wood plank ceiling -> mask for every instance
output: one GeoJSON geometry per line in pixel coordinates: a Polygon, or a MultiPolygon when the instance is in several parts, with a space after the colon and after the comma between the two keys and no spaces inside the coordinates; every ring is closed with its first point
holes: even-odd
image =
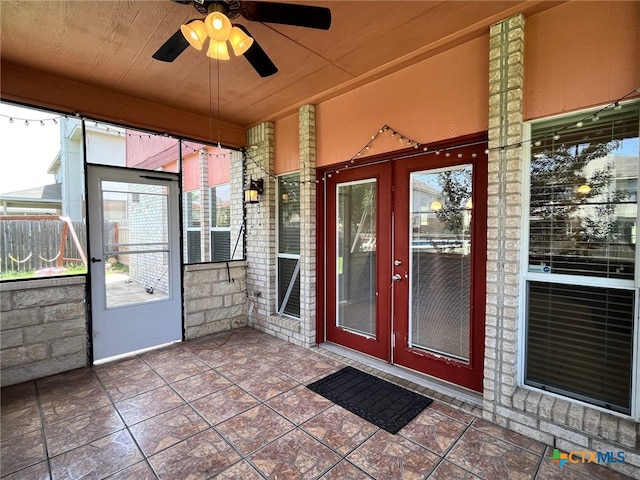
{"type": "Polygon", "coordinates": [[[233,21],[245,25],[278,67],[279,73],[267,78],[260,78],[244,58],[232,58],[228,61],[209,60],[204,53],[189,48],[171,64],[152,60],[152,55],[186,20],[202,17],[192,6],[169,1],[129,0],[108,1],[102,0],[2,0],[0,62],[53,75],[202,115],[210,116],[245,127],[266,120],[273,120],[293,112],[302,104],[326,99],[438,53],[444,48],[487,33],[490,24],[517,12],[538,10],[552,5],[536,1],[324,1],[294,2],[330,7],[333,19],[331,29],[327,31],[252,22],[239,18],[233,21]]]}

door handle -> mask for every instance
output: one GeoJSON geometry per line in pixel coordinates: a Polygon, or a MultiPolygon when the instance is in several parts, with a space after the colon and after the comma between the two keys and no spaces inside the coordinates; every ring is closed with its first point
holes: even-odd
{"type": "Polygon", "coordinates": [[[393,282],[398,282],[402,279],[402,275],[398,274],[394,274],[392,278],[393,282]]]}
{"type": "Polygon", "coordinates": [[[102,262],[102,259],[98,259],[94,257],[92,257],[91,260],[92,263],[102,262]]]}

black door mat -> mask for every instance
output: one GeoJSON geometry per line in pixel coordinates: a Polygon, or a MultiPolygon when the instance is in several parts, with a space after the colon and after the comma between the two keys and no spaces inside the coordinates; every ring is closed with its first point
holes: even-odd
{"type": "Polygon", "coordinates": [[[341,370],[308,385],[308,388],[355,414],[392,434],[396,433],[431,403],[432,399],[416,393],[354,368],[347,366],[341,370]]]}

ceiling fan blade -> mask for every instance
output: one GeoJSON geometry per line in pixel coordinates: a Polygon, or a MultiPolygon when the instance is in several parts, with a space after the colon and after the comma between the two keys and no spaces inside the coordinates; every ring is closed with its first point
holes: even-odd
{"type": "Polygon", "coordinates": [[[310,28],[329,30],[331,23],[331,11],[329,8],[305,5],[279,3],[273,2],[241,1],[241,14],[245,19],[252,21],[291,25],[310,28]]]}
{"type": "Polygon", "coordinates": [[[239,28],[248,35],[253,38],[253,44],[243,55],[261,77],[265,77],[270,76],[278,72],[278,69],[256,40],[243,25],[236,24],[235,26],[239,28]]]}
{"type": "Polygon", "coordinates": [[[188,41],[184,37],[180,29],[171,36],[152,56],[154,59],[166,62],[173,62],[189,45],[188,41]]]}

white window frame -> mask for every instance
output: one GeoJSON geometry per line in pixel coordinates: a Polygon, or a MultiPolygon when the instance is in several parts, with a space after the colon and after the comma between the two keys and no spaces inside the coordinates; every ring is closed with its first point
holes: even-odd
{"type": "MultiPolygon", "coordinates": [[[[535,391],[614,415],[635,420],[640,420],[640,289],[640,249],[636,248],[635,255],[635,274],[634,281],[575,275],[528,272],[529,258],[529,244],[530,224],[529,219],[530,199],[531,133],[533,124],[551,121],[556,121],[581,115],[587,116],[603,109],[599,108],[577,111],[524,123],[522,149],[522,208],[521,213],[522,227],[520,261],[521,267],[519,297],[518,340],[518,356],[517,383],[519,387],[535,391]],[[633,345],[631,372],[632,383],[631,390],[630,415],[610,410],[595,404],[547,391],[525,383],[525,375],[527,340],[526,333],[527,323],[527,295],[528,285],[531,281],[609,288],[616,288],[635,291],[633,345]],[[552,274],[553,282],[549,282],[552,274]]],[[[636,224],[640,224],[640,203],[637,211],[636,224]]],[[[622,103],[622,105],[634,103],[634,101],[622,103]]],[[[638,133],[640,138],[640,128],[638,133]]]]}
{"type": "MultiPolygon", "coordinates": [[[[232,184],[228,183],[221,184],[209,186],[209,214],[210,228],[208,242],[209,240],[209,249],[210,261],[213,261],[214,256],[214,252],[211,244],[213,237],[212,232],[221,232],[225,231],[231,233],[231,227],[220,227],[214,226],[215,222],[213,216],[213,205],[217,198],[214,198],[213,191],[218,188],[226,186],[229,187],[229,193],[231,199],[231,185],[232,184]]],[[[230,244],[230,246],[230,256],[232,253],[230,244]]]]}
{"type": "MultiPolygon", "coordinates": [[[[195,189],[184,192],[184,196],[185,202],[184,208],[184,212],[186,216],[184,220],[184,224],[185,232],[198,232],[200,234],[202,226],[202,221],[200,222],[200,226],[197,227],[189,226],[190,222],[189,214],[190,210],[188,206],[190,201],[190,195],[194,192],[200,192],[200,189],[195,189]]],[[[207,261],[201,258],[199,262],[189,262],[190,253],[189,248],[188,233],[187,233],[185,241],[186,253],[186,258],[184,259],[184,263],[191,264],[197,264],[202,263],[207,261]]]]}
{"type": "Polygon", "coordinates": [[[287,176],[298,175],[298,182],[301,174],[299,172],[288,172],[277,177],[276,186],[276,259],[275,294],[275,300],[276,310],[278,315],[296,319],[300,319],[300,316],[294,316],[284,311],[289,299],[289,295],[296,277],[300,275],[300,254],[288,254],[280,252],[280,230],[279,226],[280,210],[280,179],[287,176]],[[280,294],[279,287],[280,274],[279,259],[293,259],[297,260],[296,266],[286,294],[281,305],[279,301],[280,294]]]}

